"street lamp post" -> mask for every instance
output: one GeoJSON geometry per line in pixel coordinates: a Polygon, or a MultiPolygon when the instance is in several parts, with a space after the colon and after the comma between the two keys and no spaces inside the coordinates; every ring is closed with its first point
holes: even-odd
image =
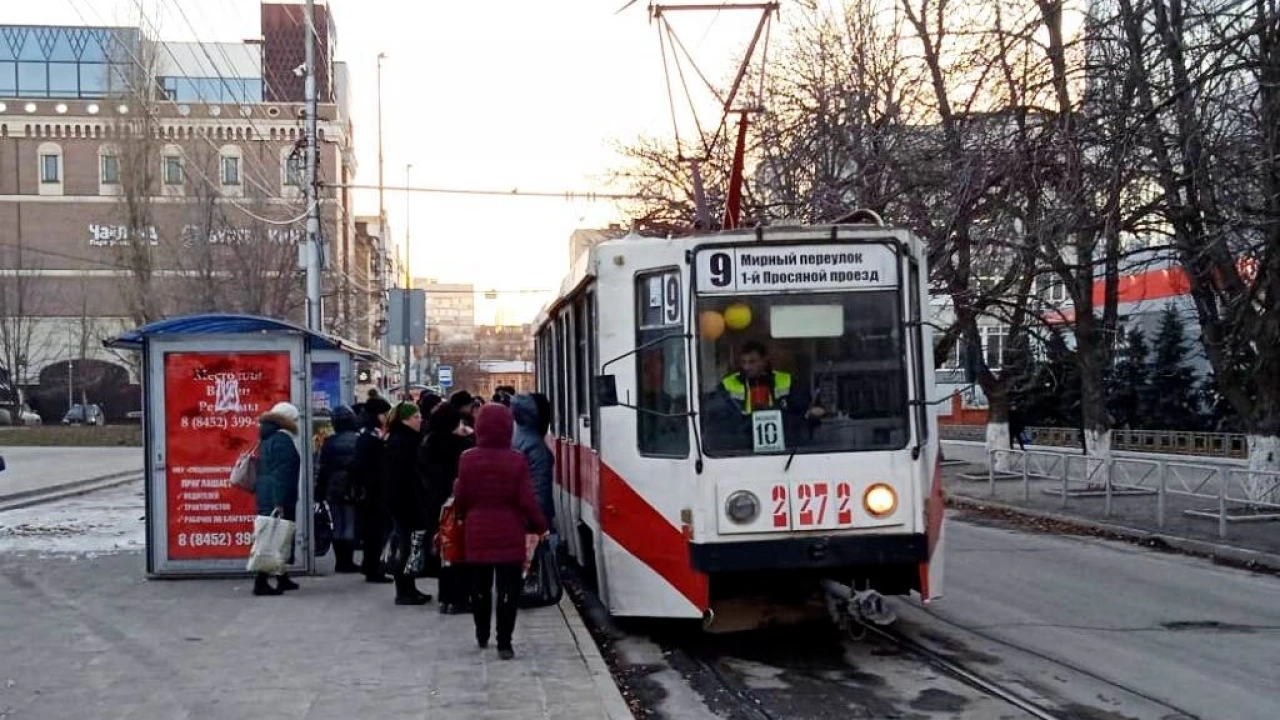
{"type": "Polygon", "coordinates": [[[403,305],[404,354],[403,387],[403,396],[406,400],[410,397],[411,347],[411,322],[410,318],[411,306],[410,298],[412,289],[410,255],[411,250],[410,231],[410,197],[409,190],[412,165],[406,164],[406,189],[405,198],[406,202],[405,227],[405,251],[404,264],[405,286],[403,305]]]}

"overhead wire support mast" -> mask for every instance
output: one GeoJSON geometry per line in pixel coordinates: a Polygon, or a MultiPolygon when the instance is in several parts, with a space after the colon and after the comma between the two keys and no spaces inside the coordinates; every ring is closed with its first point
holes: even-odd
{"type": "Polygon", "coordinates": [[[323,319],[321,300],[322,251],[320,237],[320,217],[318,199],[318,102],[316,78],[314,0],[305,0],[305,92],[306,114],[305,137],[306,167],[305,193],[307,212],[305,253],[307,328],[315,332],[323,332],[323,319]]]}
{"type": "Polygon", "coordinates": [[[750,114],[763,112],[764,81],[771,21],[781,4],[777,2],[672,5],[650,5],[650,21],[657,21],[668,88],[668,98],[673,106],[673,128],[676,138],[678,159],[689,161],[700,222],[704,223],[708,210],[704,207],[700,160],[710,160],[732,113],[739,116],[738,132],[729,172],[722,229],[734,229],[740,226],[742,197],[745,172],[745,158],[750,114]],[[713,87],[698,67],[666,19],[668,13],[713,10],[719,13],[725,10],[747,10],[760,12],[760,17],[751,40],[728,93],[723,96],[713,87]],[[711,141],[707,143],[686,85],[685,89],[704,148],[704,159],[684,158],[680,144],[680,133],[675,117],[670,74],[668,68],[668,45],[677,65],[677,70],[683,85],[684,78],[679,59],[680,52],[689,60],[698,76],[722,104],[721,120],[711,141]],[[735,103],[763,35],[764,42],[760,76],[760,92],[755,104],[749,107],[735,107],[735,103]]]}

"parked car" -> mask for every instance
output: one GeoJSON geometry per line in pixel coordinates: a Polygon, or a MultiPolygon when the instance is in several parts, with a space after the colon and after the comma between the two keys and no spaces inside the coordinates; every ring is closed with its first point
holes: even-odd
{"type": "Polygon", "coordinates": [[[62,425],[82,425],[101,426],[105,424],[105,415],[100,406],[93,404],[86,405],[80,404],[74,404],[62,418],[62,425]]]}

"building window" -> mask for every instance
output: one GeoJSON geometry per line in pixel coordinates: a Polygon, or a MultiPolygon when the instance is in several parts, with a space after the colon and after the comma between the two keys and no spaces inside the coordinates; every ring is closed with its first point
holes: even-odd
{"type": "Polygon", "coordinates": [[[288,186],[299,186],[302,184],[305,170],[303,163],[303,159],[300,153],[291,153],[286,156],[284,172],[285,171],[284,184],[288,186]]]}
{"type": "Polygon", "coordinates": [[[61,153],[46,152],[40,154],[40,181],[44,184],[57,184],[61,182],[61,153]]]}
{"type": "Polygon", "coordinates": [[[181,156],[174,154],[166,154],[163,159],[163,182],[167,185],[182,185],[184,181],[183,165],[181,156]]]}
{"type": "Polygon", "coordinates": [[[670,457],[688,457],[689,445],[688,395],[686,344],[683,334],[684,321],[680,274],[676,269],[638,276],[635,284],[636,332],[637,347],[645,348],[635,354],[637,370],[637,441],[640,454],[670,457]]]}
{"type": "Polygon", "coordinates": [[[120,181],[119,168],[119,160],[118,156],[114,154],[105,153],[100,156],[100,184],[118,184],[120,181]]]}
{"type": "Polygon", "coordinates": [[[1057,304],[1066,302],[1067,298],[1066,288],[1060,279],[1056,278],[1040,276],[1036,281],[1041,299],[1048,303],[1057,304]]]}
{"type": "Polygon", "coordinates": [[[241,184],[241,158],[237,156],[223,156],[221,159],[221,180],[223,185],[233,186],[237,186],[241,184]]]}
{"type": "Polygon", "coordinates": [[[1003,366],[1007,336],[1007,328],[1000,326],[988,326],[983,329],[985,361],[988,368],[997,370],[1003,366]]]}

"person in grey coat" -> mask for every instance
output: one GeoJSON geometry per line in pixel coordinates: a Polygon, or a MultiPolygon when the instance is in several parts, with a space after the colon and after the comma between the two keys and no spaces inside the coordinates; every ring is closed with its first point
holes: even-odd
{"type": "MultiPolygon", "coordinates": [[[[283,519],[296,522],[296,512],[299,495],[300,456],[295,439],[298,435],[299,409],[287,402],[280,402],[259,419],[259,443],[257,476],[254,488],[257,515],[270,516],[277,512],[283,519]]],[[[298,585],[282,571],[274,587],[269,584],[269,576],[265,573],[256,574],[253,595],[271,596],[297,589],[298,585]]]]}
{"type": "Polygon", "coordinates": [[[537,401],[530,395],[520,394],[511,399],[511,409],[516,425],[513,441],[513,447],[523,453],[529,466],[532,477],[536,499],[549,527],[554,528],[554,502],[553,498],[554,468],[554,456],[546,442],[537,401]]]}

